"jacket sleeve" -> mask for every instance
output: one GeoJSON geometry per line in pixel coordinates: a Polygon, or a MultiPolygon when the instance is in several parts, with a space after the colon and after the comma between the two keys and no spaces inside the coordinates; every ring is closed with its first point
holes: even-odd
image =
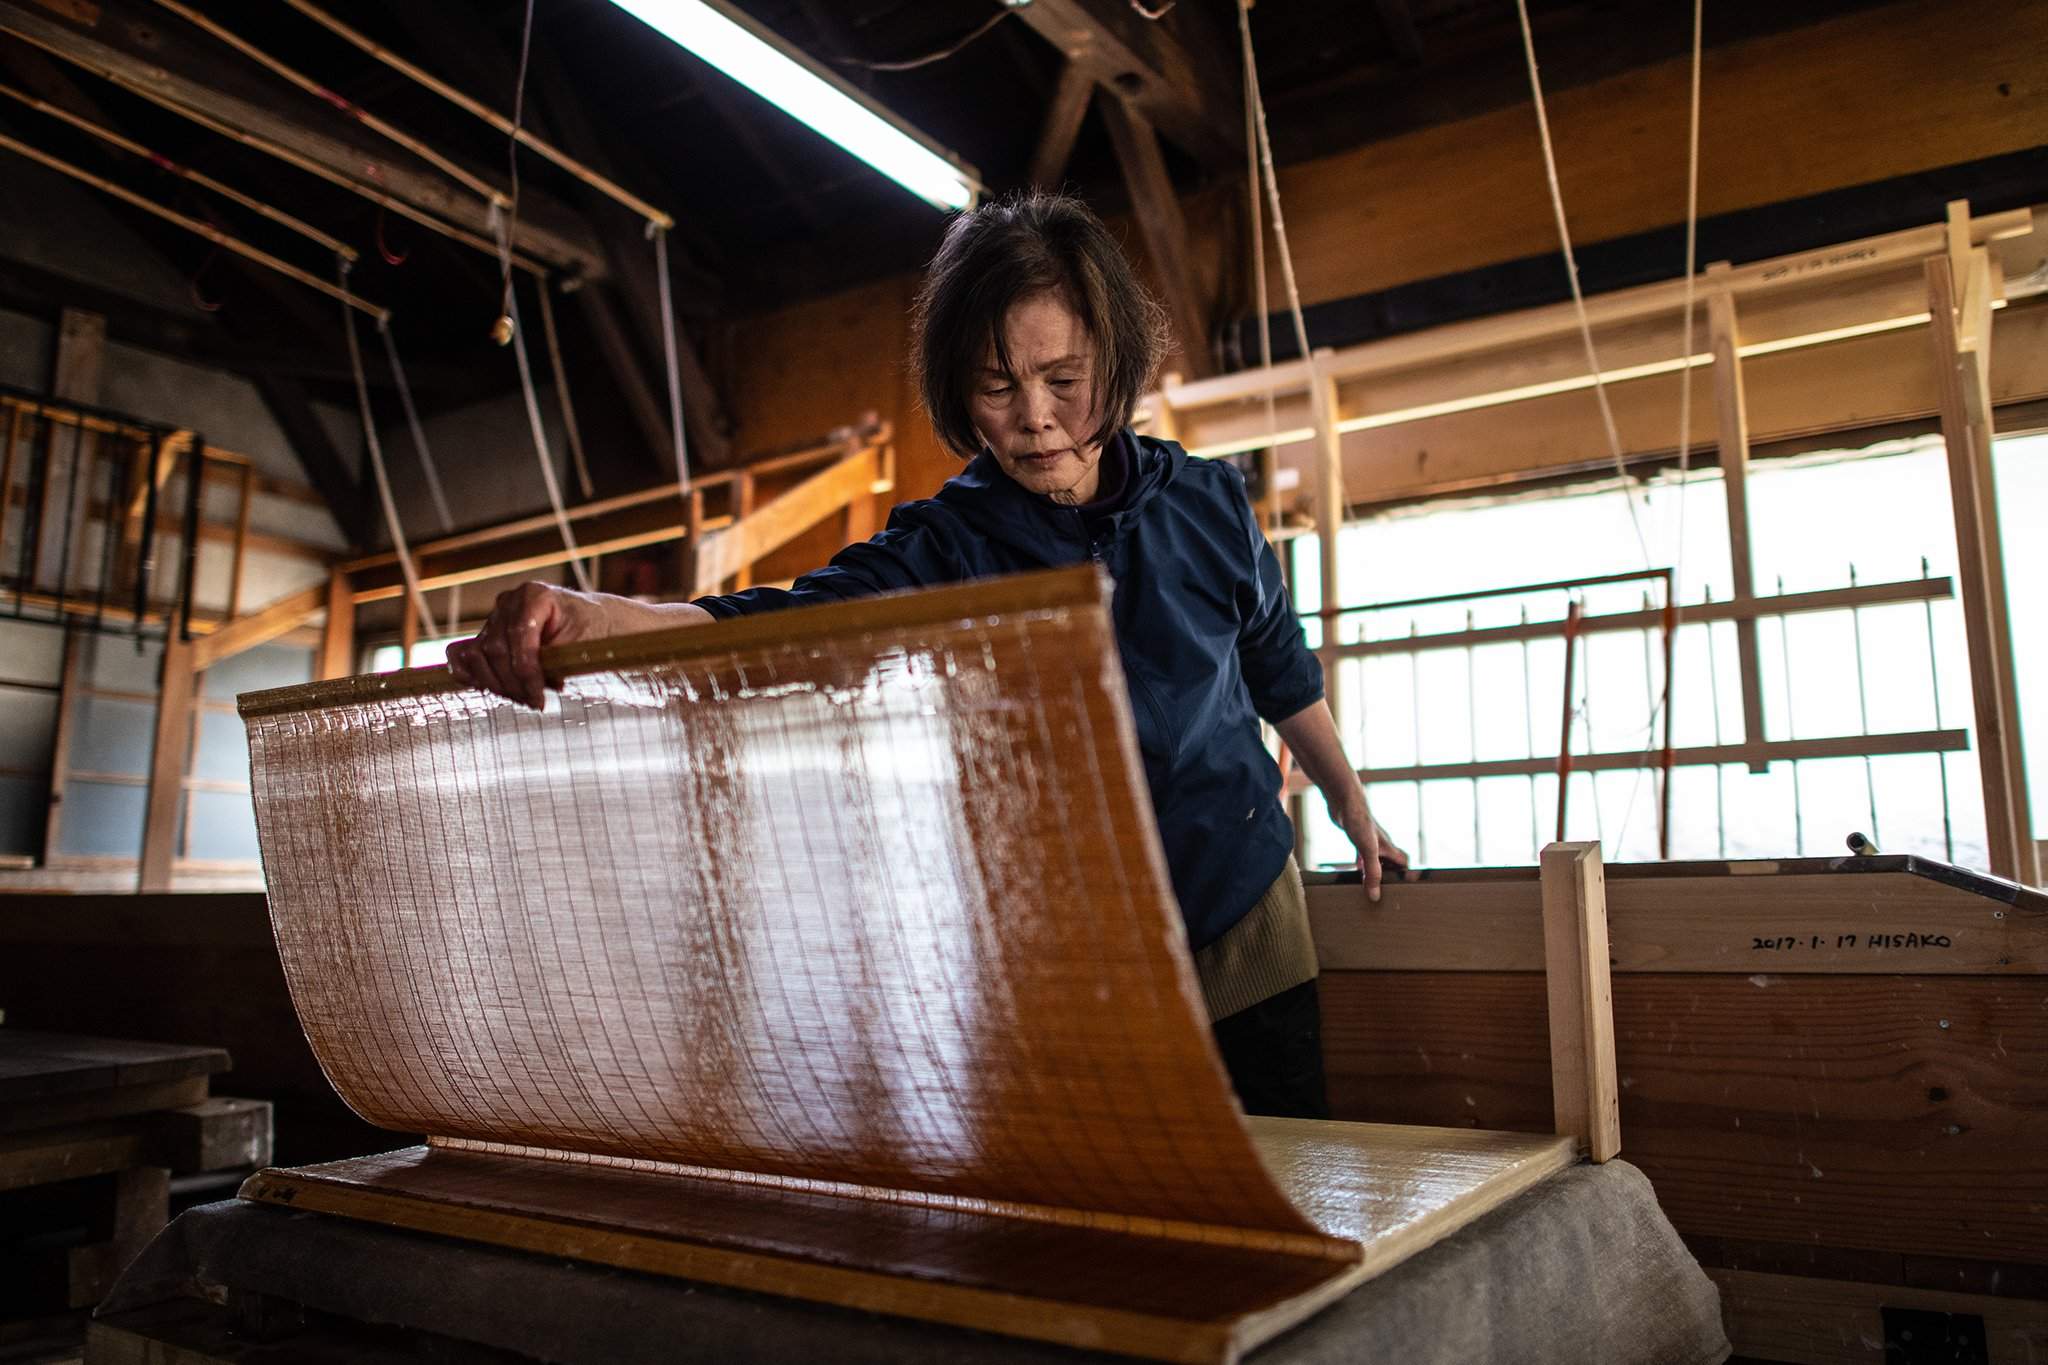
{"type": "Polygon", "coordinates": [[[797,607],[827,604],[901,590],[953,582],[969,576],[966,567],[928,515],[915,503],[893,508],[886,529],[872,539],[842,548],[825,566],[800,576],[787,588],[757,587],[732,594],[702,596],[693,603],[720,619],[797,607]]]}
{"type": "Polygon", "coordinates": [[[1240,666],[1256,713],[1270,724],[1285,720],[1324,698],[1325,686],[1321,663],[1309,649],[1274,550],[1257,525],[1244,489],[1242,475],[1226,464],[1233,477],[1228,482],[1249,559],[1248,576],[1238,593],[1240,627],[1237,644],[1240,666]]]}

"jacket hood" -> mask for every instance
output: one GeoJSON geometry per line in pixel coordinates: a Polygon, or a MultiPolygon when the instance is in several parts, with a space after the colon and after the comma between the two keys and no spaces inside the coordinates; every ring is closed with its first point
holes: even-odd
{"type": "MultiPolygon", "coordinates": [[[[986,446],[960,474],[947,481],[935,499],[980,534],[992,540],[1028,548],[1042,546],[1048,537],[1070,539],[1078,532],[1074,509],[1022,488],[1006,474],[992,452],[986,446]]],[[[1140,435],[1127,428],[1111,439],[1122,444],[1128,459],[1128,480],[1120,508],[1108,518],[1111,539],[1120,538],[1137,520],[1145,505],[1174,482],[1188,458],[1180,445],[1140,435]]]]}

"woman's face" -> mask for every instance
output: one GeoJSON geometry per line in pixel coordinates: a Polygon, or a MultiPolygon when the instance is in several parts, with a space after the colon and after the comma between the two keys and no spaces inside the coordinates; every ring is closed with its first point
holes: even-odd
{"type": "Polygon", "coordinates": [[[1007,475],[1025,489],[1062,503],[1084,503],[1094,498],[1099,480],[1100,444],[1083,444],[1097,426],[1092,380],[1096,345],[1079,317],[1058,294],[1043,293],[1013,303],[1002,323],[1002,336],[1015,373],[1001,371],[992,345],[975,377],[970,409],[976,428],[1007,475]]]}

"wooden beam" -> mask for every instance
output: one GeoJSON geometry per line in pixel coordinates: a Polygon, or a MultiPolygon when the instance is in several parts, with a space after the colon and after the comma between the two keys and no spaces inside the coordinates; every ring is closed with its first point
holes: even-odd
{"type": "Polygon", "coordinates": [[[1549,1003],[1550,1042],[1555,1132],[1577,1138],[1593,1161],[1602,1164],[1619,1153],[1620,1143],[1606,900],[1600,848],[1597,843],[1554,843],[1542,851],[1540,870],[1546,990],[1549,1003]]]}
{"type": "Polygon", "coordinates": [[[2002,581],[1993,578],[1990,561],[1996,542],[1995,492],[1992,486],[1988,429],[1970,421],[1966,374],[1958,337],[1955,291],[1948,256],[1929,257],[1925,265],[1934,359],[1940,384],[1942,429],[1945,441],[1958,556],[1958,574],[1970,668],[1970,681],[1987,831],[1987,852],[1992,873],[2017,879],[2029,865],[2020,841],[2031,841],[2032,830],[2020,827],[2019,811],[2026,774],[2018,764],[2017,735],[2008,730],[2006,690],[2014,685],[2010,657],[2004,653],[1996,618],[2003,608],[2002,581]]]}
{"type": "Polygon", "coordinates": [[[1084,70],[1093,83],[1124,95],[1148,121],[1206,165],[1236,167],[1243,156],[1242,81],[1219,32],[1208,32],[1192,7],[1184,7],[1156,22],[1147,22],[1124,0],[1035,0],[1015,11],[1022,20],[1084,70]]]}
{"type": "Polygon", "coordinates": [[[313,615],[329,605],[330,584],[317,584],[276,599],[254,613],[233,618],[211,632],[192,641],[192,668],[203,670],[239,653],[278,638],[296,629],[313,615]]]}
{"type": "Polygon", "coordinates": [[[1031,184],[1038,189],[1051,191],[1059,188],[1095,88],[1095,83],[1084,64],[1068,59],[1062,66],[1058,82],[1031,158],[1029,176],[1031,184]]]}
{"type": "Polygon", "coordinates": [[[42,858],[45,863],[59,851],[65,791],[69,768],[69,753],[75,725],[77,697],[83,686],[81,657],[86,637],[83,631],[67,633],[62,656],[57,712],[49,764],[48,800],[42,858]]]}
{"type": "Polygon", "coordinates": [[[1215,371],[1207,310],[1200,303],[1185,222],[1152,126],[1131,102],[1105,88],[1101,107],[1158,284],[1167,301],[1184,363],[1197,379],[1215,371]]]}
{"type": "MultiPolygon", "coordinates": [[[[1764,597],[1744,602],[1709,602],[1686,607],[1683,625],[1758,619],[1762,617],[1951,598],[1955,594],[1953,579],[1940,577],[1764,597]]],[[[1564,619],[1325,646],[1316,652],[1325,659],[1469,647],[1543,639],[1563,634],[1564,619]]],[[[1660,629],[1664,612],[1659,608],[1582,616],[1578,631],[1583,634],[1660,629]]]]}
{"type": "MultiPolygon", "coordinates": [[[[1843,975],[2011,976],[2033,981],[2048,969],[2048,897],[1985,883],[2013,900],[1996,899],[1946,874],[1946,868],[1892,855],[1896,871],[1828,871],[1828,859],[1781,861],[1619,864],[1604,868],[1612,971],[1619,974],[1843,975]]],[[[1542,894],[1536,868],[1435,869],[1416,882],[1389,882],[1371,914],[1360,914],[1356,881],[1310,873],[1305,892],[1320,966],[1325,971],[1534,973],[1545,969],[1542,894]]]]}
{"type": "MultiPolygon", "coordinates": [[[[485,199],[460,189],[442,176],[393,158],[382,141],[337,136],[286,114],[270,89],[244,79],[233,66],[172,26],[149,25],[153,46],[147,51],[127,51],[124,34],[109,25],[89,35],[8,0],[0,0],[0,29],[149,98],[192,110],[253,134],[354,183],[371,185],[417,208],[488,238],[492,232],[490,206],[485,199]]],[[[514,234],[514,248],[571,272],[595,278],[603,274],[604,260],[589,232],[546,196],[524,191],[514,234]]]]}
{"type": "MultiPolygon", "coordinates": [[[[1709,265],[1707,279],[1719,459],[1726,509],[1731,574],[1736,600],[1750,600],[1755,594],[1747,496],[1749,434],[1734,296],[1728,285],[1732,267],[1725,261],[1709,265]]],[[[1745,740],[1753,745],[1766,739],[1757,630],[1753,618],[1735,624],[1745,740]]]]}
{"type": "Polygon", "coordinates": [[[870,445],[763,504],[748,517],[707,535],[694,547],[695,583],[701,590],[717,585],[857,499],[872,499],[872,487],[880,472],[876,450],[870,445]]]}
{"type": "MultiPolygon", "coordinates": [[[[1772,763],[1811,759],[1908,754],[1966,752],[1971,747],[1969,732],[1961,729],[1930,730],[1769,741],[1759,745],[1734,743],[1673,749],[1673,766],[1716,766],[1742,762],[1762,771],[1772,763]]],[[[1440,781],[1467,781],[1486,778],[1540,776],[1557,771],[1555,755],[1467,762],[1359,768],[1359,780],[1368,783],[1406,783],[1440,781]]],[[[1662,750],[1655,748],[1571,754],[1571,771],[1627,771],[1662,766],[1662,750]]],[[[1306,780],[1297,772],[1291,785],[1306,790],[1306,780]]]]}
{"type": "Polygon", "coordinates": [[[354,673],[355,658],[354,637],[355,606],[347,573],[340,566],[331,570],[326,592],[326,617],[318,659],[318,677],[324,680],[348,676],[354,673]]]}
{"type": "Polygon", "coordinates": [[[137,891],[146,893],[170,891],[182,807],[183,785],[187,764],[196,673],[194,659],[197,641],[184,641],[174,620],[167,631],[161,665],[137,891]]]}

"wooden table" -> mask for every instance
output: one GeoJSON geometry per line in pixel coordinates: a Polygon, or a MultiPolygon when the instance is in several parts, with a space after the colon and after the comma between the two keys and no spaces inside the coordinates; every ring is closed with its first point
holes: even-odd
{"type": "Polygon", "coordinates": [[[209,1096],[210,1077],[230,1067],[229,1054],[216,1047],[127,1041],[0,1028],[0,1196],[22,1212],[0,1221],[6,1230],[0,1254],[24,1264],[9,1280],[13,1307],[86,1307],[100,1300],[120,1272],[168,1221],[170,1175],[261,1165],[270,1159],[272,1123],[269,1102],[209,1096]],[[35,1253],[25,1246],[83,1222],[88,1229],[86,1242],[35,1253]]]}

